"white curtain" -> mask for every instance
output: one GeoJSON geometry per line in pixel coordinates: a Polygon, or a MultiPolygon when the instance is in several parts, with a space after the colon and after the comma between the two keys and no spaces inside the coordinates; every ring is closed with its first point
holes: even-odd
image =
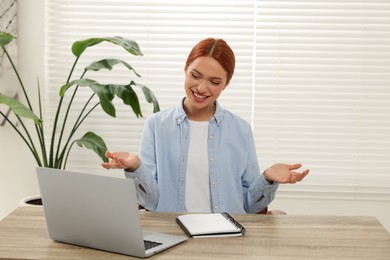
{"type": "MultiPolygon", "coordinates": [[[[208,37],[224,38],[236,53],[236,72],[230,85],[222,94],[220,100],[221,105],[244,118],[253,126],[260,166],[262,170],[276,162],[294,163],[301,162],[312,171],[311,175],[298,185],[281,185],[278,196],[300,197],[390,200],[390,1],[355,1],[351,0],[329,1],[221,1],[154,1],[116,0],[112,1],[94,0],[47,0],[45,7],[45,41],[46,45],[45,62],[45,107],[51,117],[59,87],[64,83],[74,60],[70,51],[71,44],[76,40],[102,36],[121,36],[138,41],[144,56],[140,57],[131,57],[118,48],[103,44],[88,49],[79,62],[80,66],[76,73],[80,75],[81,69],[92,61],[109,56],[123,59],[130,63],[142,77],[136,81],[151,88],[156,95],[162,109],[176,105],[183,96],[184,63],[192,46],[202,39],[208,37]]],[[[118,118],[113,119],[101,112],[95,111],[87,120],[77,136],[81,137],[84,132],[92,130],[104,138],[110,150],[138,151],[139,141],[145,118],[152,113],[152,108],[140,94],[144,118],[137,119],[128,107],[116,101],[118,118]]],[[[98,157],[85,149],[73,147],[67,169],[97,172],[101,171],[98,157]]],[[[123,69],[118,68],[101,76],[97,73],[89,75],[103,81],[127,82],[129,74],[123,69]]],[[[84,98],[78,100],[72,115],[74,118],[91,92],[85,91],[84,98]]]]}

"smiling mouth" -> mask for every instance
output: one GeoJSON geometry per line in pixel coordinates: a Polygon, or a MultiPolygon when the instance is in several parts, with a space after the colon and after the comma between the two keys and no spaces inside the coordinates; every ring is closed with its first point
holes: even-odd
{"type": "Polygon", "coordinates": [[[206,99],[208,97],[206,96],[200,95],[194,92],[193,93],[193,94],[196,100],[202,101],[206,99]]]}

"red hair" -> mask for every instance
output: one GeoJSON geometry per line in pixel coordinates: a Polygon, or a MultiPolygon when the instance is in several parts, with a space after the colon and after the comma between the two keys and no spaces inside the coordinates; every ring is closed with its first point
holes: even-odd
{"type": "Polygon", "coordinates": [[[235,67],[235,57],[234,53],[230,47],[225,41],[221,39],[208,38],[201,41],[193,47],[187,59],[185,66],[185,70],[187,70],[188,66],[196,59],[200,57],[204,57],[204,56],[213,58],[223,67],[227,74],[227,84],[229,83],[233,75],[235,67]]]}

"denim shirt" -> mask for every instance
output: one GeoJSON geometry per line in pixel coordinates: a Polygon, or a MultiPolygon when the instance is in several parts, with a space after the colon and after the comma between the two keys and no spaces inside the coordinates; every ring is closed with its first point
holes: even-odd
{"type": "MultiPolygon", "coordinates": [[[[222,109],[217,101],[216,112],[209,122],[208,143],[208,149],[210,184],[212,205],[213,212],[246,213],[256,213],[263,209],[273,200],[278,184],[271,184],[266,181],[259,168],[251,127],[246,121],[226,110],[222,109]]],[[[189,141],[189,121],[181,103],[175,107],[153,114],[146,122],[141,140],[139,156],[141,160],[141,165],[136,171],[132,172],[125,171],[126,178],[135,179],[138,200],[142,206],[151,211],[168,211],[181,212],[185,211],[185,195],[186,169],[189,141]]]]}

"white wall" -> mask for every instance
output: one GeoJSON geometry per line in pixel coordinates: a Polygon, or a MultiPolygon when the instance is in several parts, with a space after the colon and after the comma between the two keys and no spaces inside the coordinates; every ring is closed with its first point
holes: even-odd
{"type": "MultiPolygon", "coordinates": [[[[10,125],[0,127],[0,163],[1,167],[0,172],[0,220],[17,207],[20,199],[31,195],[38,194],[37,184],[35,174],[35,168],[36,164],[32,156],[27,147],[17,135],[10,125]]],[[[34,100],[32,102],[36,103],[36,88],[37,77],[43,75],[43,45],[43,1],[18,0],[18,41],[19,63],[20,72],[27,90],[34,92],[34,100]]]]}
{"type": "MultiPolygon", "coordinates": [[[[20,199],[26,196],[37,194],[38,190],[35,175],[35,163],[30,153],[25,146],[10,127],[0,127],[0,163],[1,167],[0,174],[0,219],[17,207],[20,199]]],[[[43,1],[19,0],[18,20],[19,24],[19,57],[20,69],[27,86],[31,86],[32,90],[36,91],[36,84],[37,76],[43,79],[43,49],[43,1]]],[[[372,201],[368,200],[362,201],[355,200],[327,199],[304,199],[290,198],[287,196],[277,196],[274,202],[270,205],[270,209],[280,209],[285,211],[290,214],[331,215],[353,215],[376,216],[390,232],[390,202],[386,201],[372,201]]]]}

